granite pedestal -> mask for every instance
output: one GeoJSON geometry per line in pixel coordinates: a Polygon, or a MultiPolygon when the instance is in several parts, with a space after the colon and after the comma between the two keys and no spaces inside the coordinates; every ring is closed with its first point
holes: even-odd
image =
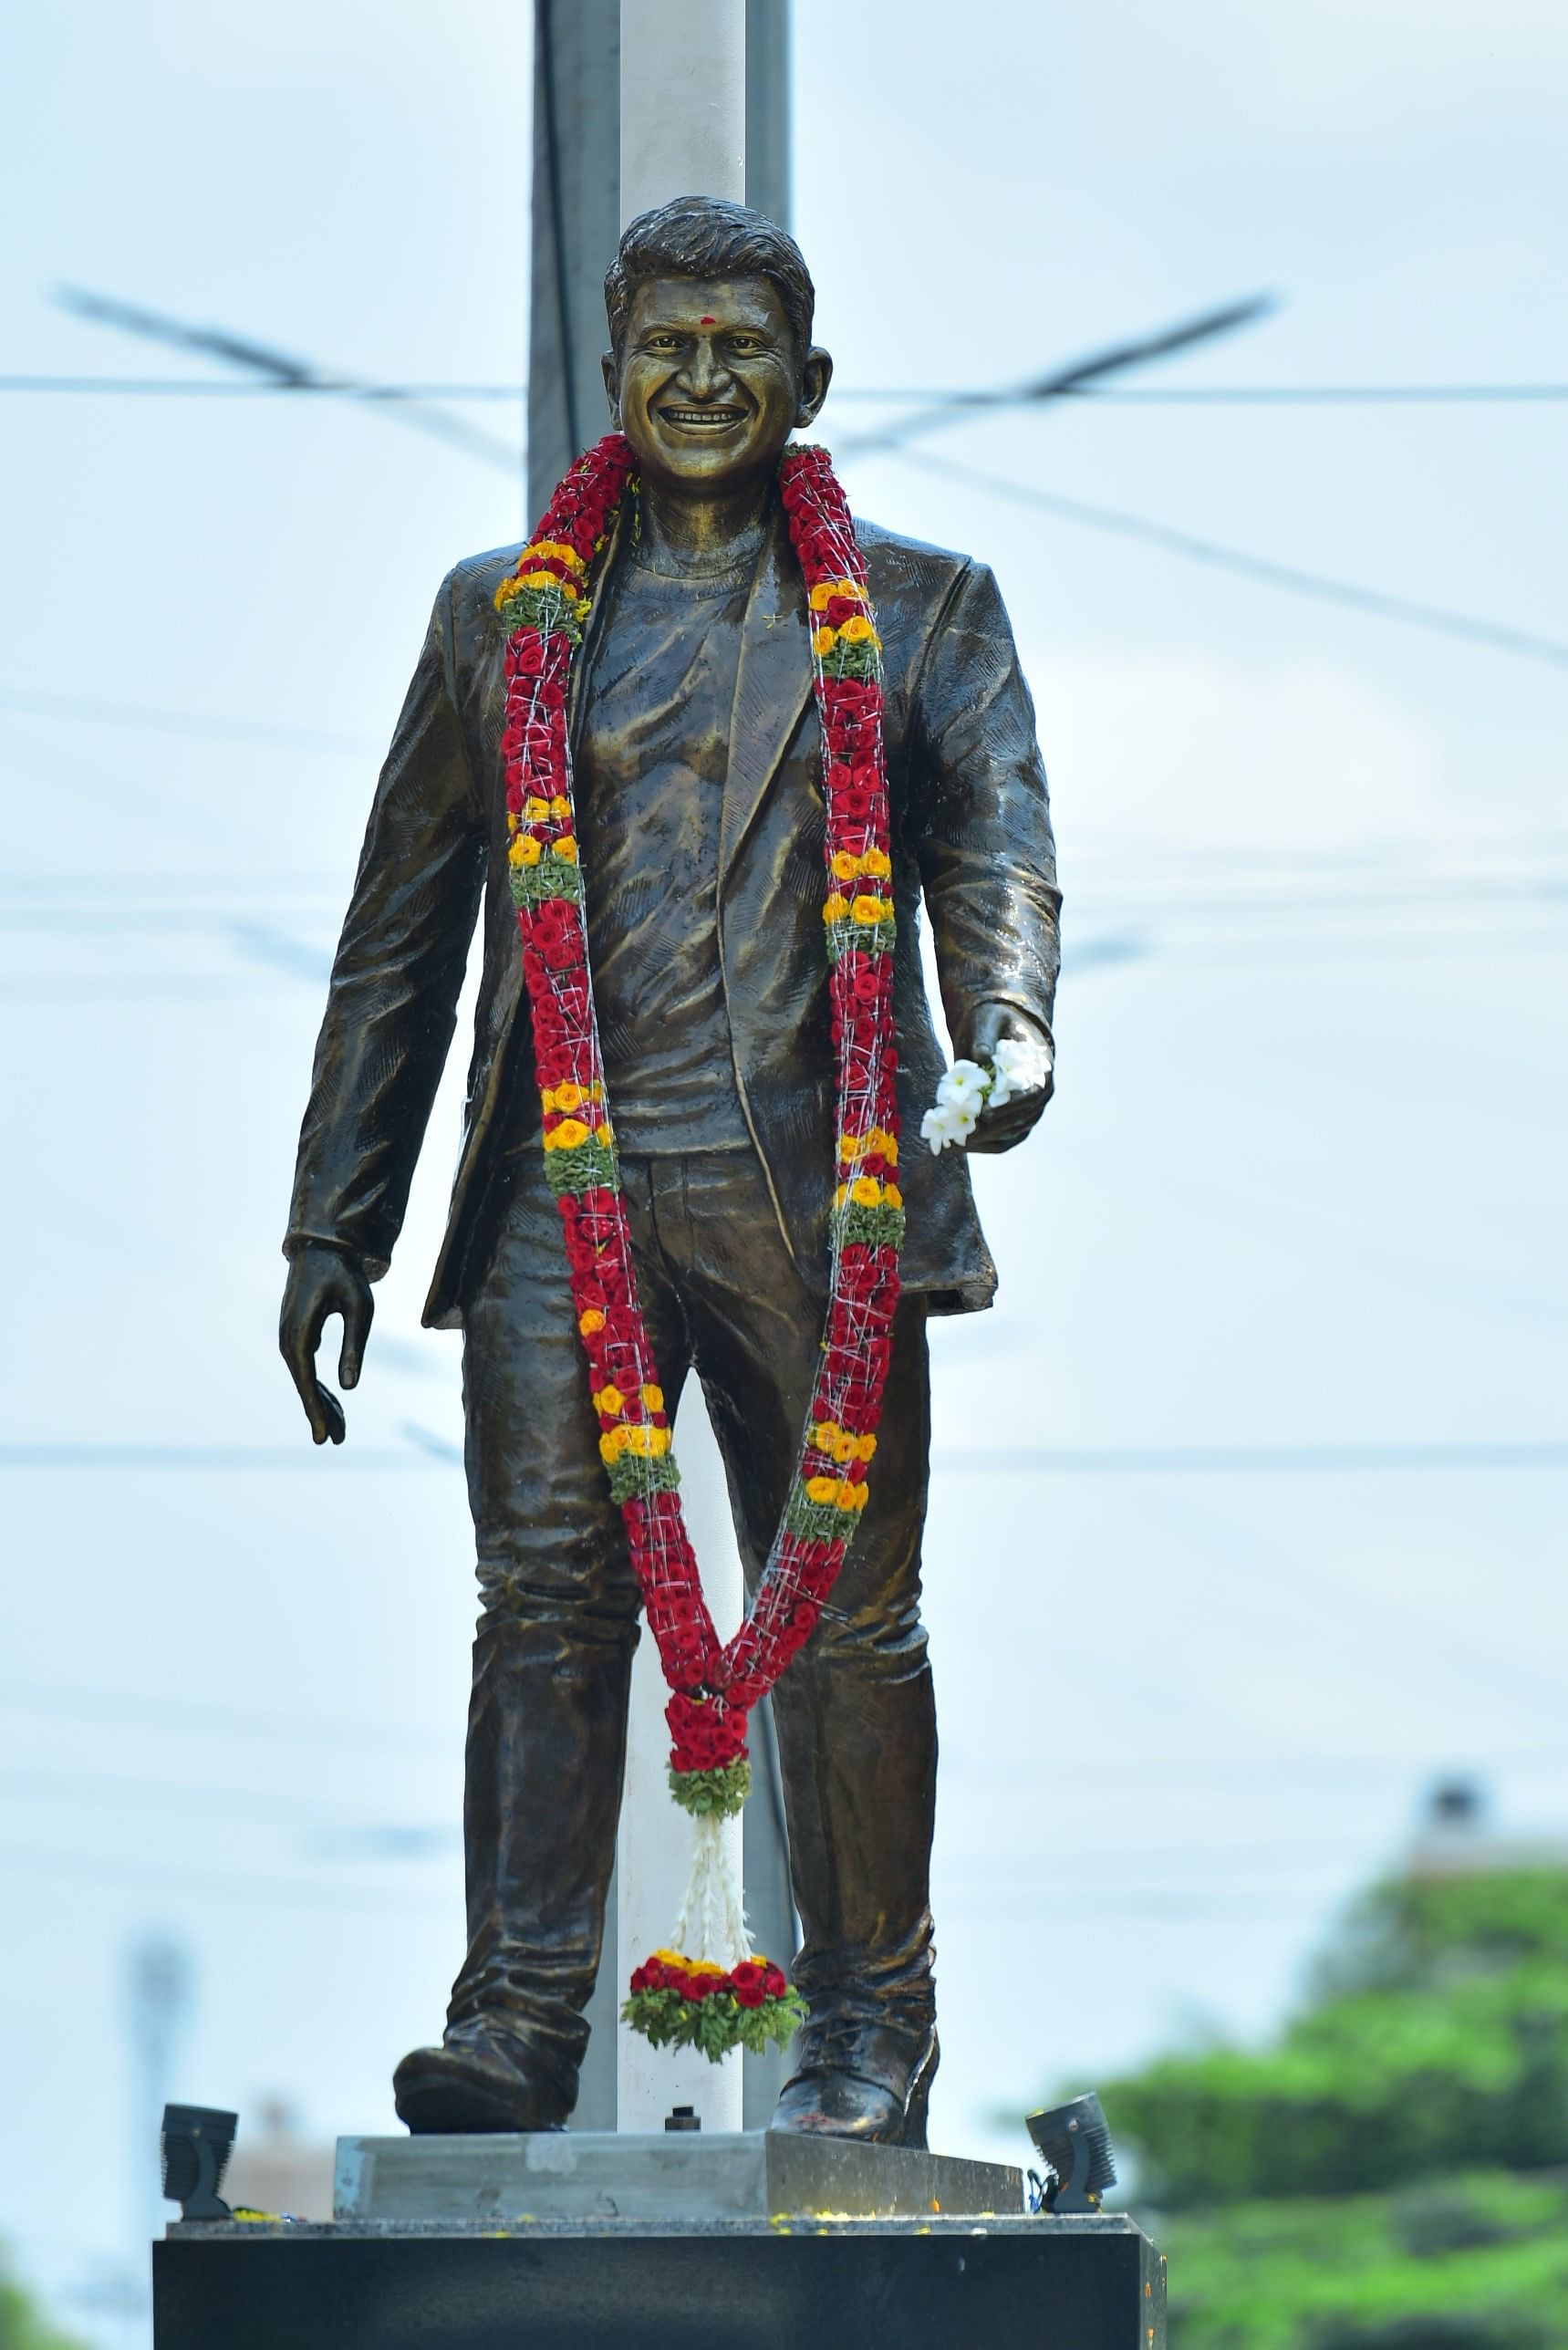
{"type": "Polygon", "coordinates": [[[1017,2170],[886,2148],[768,2136],[628,2137],[578,2135],[339,2141],[336,2221],[312,2225],[268,2221],[175,2224],[154,2251],[155,2350],[1158,2350],[1165,2345],[1163,2262],[1134,2223],[1121,2215],[1027,2216],[1017,2170]]]}

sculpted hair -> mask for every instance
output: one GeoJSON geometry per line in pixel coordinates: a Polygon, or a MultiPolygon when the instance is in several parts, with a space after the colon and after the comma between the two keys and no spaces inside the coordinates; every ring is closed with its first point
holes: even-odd
{"type": "Polygon", "coordinates": [[[758,212],[717,198],[683,197],[638,216],[626,229],[604,285],[611,345],[619,352],[637,284],[656,277],[728,278],[762,277],[774,288],[802,357],[810,345],[815,289],[798,245],[784,230],[758,212]]]}

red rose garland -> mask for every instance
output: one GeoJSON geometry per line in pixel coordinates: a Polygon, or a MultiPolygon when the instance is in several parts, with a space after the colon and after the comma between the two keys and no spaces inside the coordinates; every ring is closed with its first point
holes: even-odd
{"type": "MultiPolygon", "coordinates": [[[[683,1520],[668,1418],[639,1299],[587,966],[584,887],[576,844],[566,723],[568,667],[583,636],[591,572],[634,468],[628,442],[611,434],[572,467],[494,603],[506,629],[504,755],[511,876],[531,1011],[546,1170],[561,1216],[571,1290],[612,1494],[621,1509],[644,1606],[670,1690],[671,1792],[699,1820],[701,1856],[703,1827],[741,1808],[748,1787],[746,1717],[809,1637],[859,1523],[889,1357],[903,1226],[891,998],[894,926],[879,641],[849,511],[825,450],[793,447],[780,463],[781,496],[808,593],[815,691],[823,731],[827,871],[824,910],[837,1084],[830,1293],[822,1357],[791,1492],[747,1620],[730,1642],[719,1643],[683,1520]]],[[[774,2023],[786,2037],[801,2005],[763,1960],[726,1970],[660,1952],[636,1975],[627,2014],[655,2040],[684,2039],[714,2055],[774,2023]]]]}

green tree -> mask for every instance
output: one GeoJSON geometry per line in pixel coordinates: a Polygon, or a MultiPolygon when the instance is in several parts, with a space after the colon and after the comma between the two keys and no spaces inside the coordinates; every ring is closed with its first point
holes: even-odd
{"type": "Polygon", "coordinates": [[[41,2315],[32,2301],[20,2286],[0,2272],[0,2350],[83,2350],[79,2342],[57,2333],[41,2315]]]}
{"type": "Polygon", "coordinates": [[[1392,1883],[1376,1888],[1352,1916],[1343,1939],[1320,1962],[1313,1999],[1268,2052],[1222,2049],[1162,2059],[1103,2091],[1117,2132],[1138,2154],[1140,2191],[1167,2210],[1260,2197],[1319,2196],[1376,2189],[1457,2169],[1498,2166],[1527,2170],[1568,2160],[1568,1873],[1527,1870],[1441,1881],[1392,1883]]]}
{"type": "Polygon", "coordinates": [[[1137,2190],[1170,2260],[1173,2350],[1560,2350],[1568,2340],[1568,1871],[1536,1868],[1382,1884],[1361,1901],[1317,1966],[1307,2002],[1269,2049],[1173,2054],[1102,2089],[1116,2138],[1136,2157],[1137,2190]]]}

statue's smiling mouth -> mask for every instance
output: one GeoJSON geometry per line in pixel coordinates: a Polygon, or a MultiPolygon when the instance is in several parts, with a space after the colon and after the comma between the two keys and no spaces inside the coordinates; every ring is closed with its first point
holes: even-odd
{"type": "Polygon", "coordinates": [[[680,429],[693,428],[711,430],[725,429],[744,422],[746,412],[742,408],[732,405],[694,406],[661,404],[658,411],[664,422],[680,429]]]}

